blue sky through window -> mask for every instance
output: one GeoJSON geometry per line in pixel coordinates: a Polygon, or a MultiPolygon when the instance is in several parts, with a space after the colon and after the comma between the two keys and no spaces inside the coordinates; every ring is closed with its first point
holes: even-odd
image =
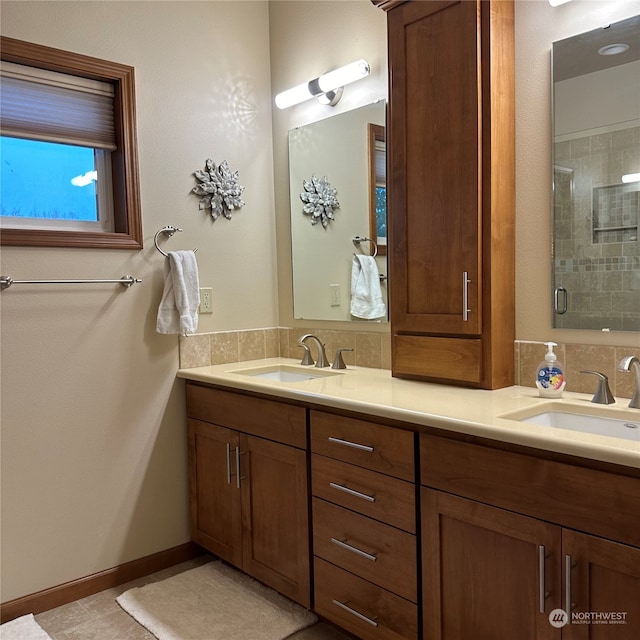
{"type": "Polygon", "coordinates": [[[64,220],[98,221],[96,190],[94,149],[85,147],[0,136],[0,215],[25,218],[42,218],[64,220]]]}

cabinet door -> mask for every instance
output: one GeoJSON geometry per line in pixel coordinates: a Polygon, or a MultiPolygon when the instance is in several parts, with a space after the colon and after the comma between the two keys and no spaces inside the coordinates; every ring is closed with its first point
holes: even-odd
{"type": "Polygon", "coordinates": [[[389,12],[390,119],[388,191],[389,195],[390,271],[395,292],[390,302],[394,333],[481,334],[481,204],[479,190],[481,166],[481,117],[479,89],[479,3],[434,1],[430,2],[408,2],[389,12]]]}
{"type": "Polygon", "coordinates": [[[303,450],[251,436],[240,435],[240,455],[243,538],[243,569],[251,575],[304,606],[310,606],[310,567],[307,474],[306,454],[303,450]]]}
{"type": "Polygon", "coordinates": [[[437,491],[422,488],[424,640],[442,640],[516,638],[520,640],[541,640],[558,637],[558,630],[549,623],[549,614],[560,602],[560,570],[559,565],[561,528],[547,523],[437,491]]]}
{"type": "Polygon", "coordinates": [[[567,640],[635,640],[640,638],[640,549],[565,529],[562,536],[564,573],[563,606],[568,611],[567,600],[571,601],[572,623],[563,627],[563,638],[567,640]]]}
{"type": "Polygon", "coordinates": [[[235,452],[238,445],[238,435],[235,431],[196,420],[188,419],[190,515],[192,539],[208,550],[238,567],[242,565],[241,524],[239,491],[237,484],[235,461],[235,452]]]}

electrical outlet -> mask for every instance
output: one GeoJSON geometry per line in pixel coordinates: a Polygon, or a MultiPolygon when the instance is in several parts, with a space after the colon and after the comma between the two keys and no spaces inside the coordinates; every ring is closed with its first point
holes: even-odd
{"type": "Polygon", "coordinates": [[[212,292],[212,288],[200,288],[200,303],[199,312],[203,314],[213,313],[212,292]]]}
{"type": "Polygon", "coordinates": [[[341,299],[340,284],[330,284],[330,306],[341,306],[341,299]]]}

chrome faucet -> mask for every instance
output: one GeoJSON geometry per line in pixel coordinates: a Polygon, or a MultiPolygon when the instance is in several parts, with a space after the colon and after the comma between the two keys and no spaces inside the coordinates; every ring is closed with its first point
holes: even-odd
{"type": "MultiPolygon", "coordinates": [[[[317,336],[310,334],[305,334],[298,339],[298,344],[304,347],[306,347],[305,352],[305,359],[308,351],[308,348],[305,342],[307,339],[311,339],[315,341],[317,345],[318,349],[318,354],[316,363],[314,367],[321,368],[329,366],[327,359],[325,350],[324,345],[317,336]]],[[[307,361],[305,363],[304,358],[302,364],[311,364],[307,361]]]]}
{"type": "Polygon", "coordinates": [[[600,372],[592,370],[583,370],[579,373],[596,375],[598,378],[598,385],[591,402],[599,404],[611,404],[615,403],[615,399],[608,385],[608,377],[604,374],[600,372]]]}
{"type": "Polygon", "coordinates": [[[628,356],[623,358],[618,365],[618,370],[628,372],[634,370],[635,374],[635,390],[628,406],[632,408],[640,408],[640,360],[635,356],[628,356]]]}

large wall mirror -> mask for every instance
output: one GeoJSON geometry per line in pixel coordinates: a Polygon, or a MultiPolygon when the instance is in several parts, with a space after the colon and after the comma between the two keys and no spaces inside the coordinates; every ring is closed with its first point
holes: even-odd
{"type": "Polygon", "coordinates": [[[553,252],[554,328],[632,331],[640,331],[640,15],[552,44],[553,90],[553,252]]]}
{"type": "Polygon", "coordinates": [[[295,319],[377,322],[387,322],[386,247],[385,101],[380,101],[289,131],[289,157],[294,315],[295,319]],[[367,319],[352,315],[351,298],[354,254],[375,255],[380,295],[384,306],[384,315],[367,319]],[[310,194],[314,199],[325,200],[324,216],[316,216],[303,210],[310,194]],[[318,180],[315,189],[312,183],[314,177],[318,180]],[[354,243],[353,238],[368,239],[354,243]]]}

